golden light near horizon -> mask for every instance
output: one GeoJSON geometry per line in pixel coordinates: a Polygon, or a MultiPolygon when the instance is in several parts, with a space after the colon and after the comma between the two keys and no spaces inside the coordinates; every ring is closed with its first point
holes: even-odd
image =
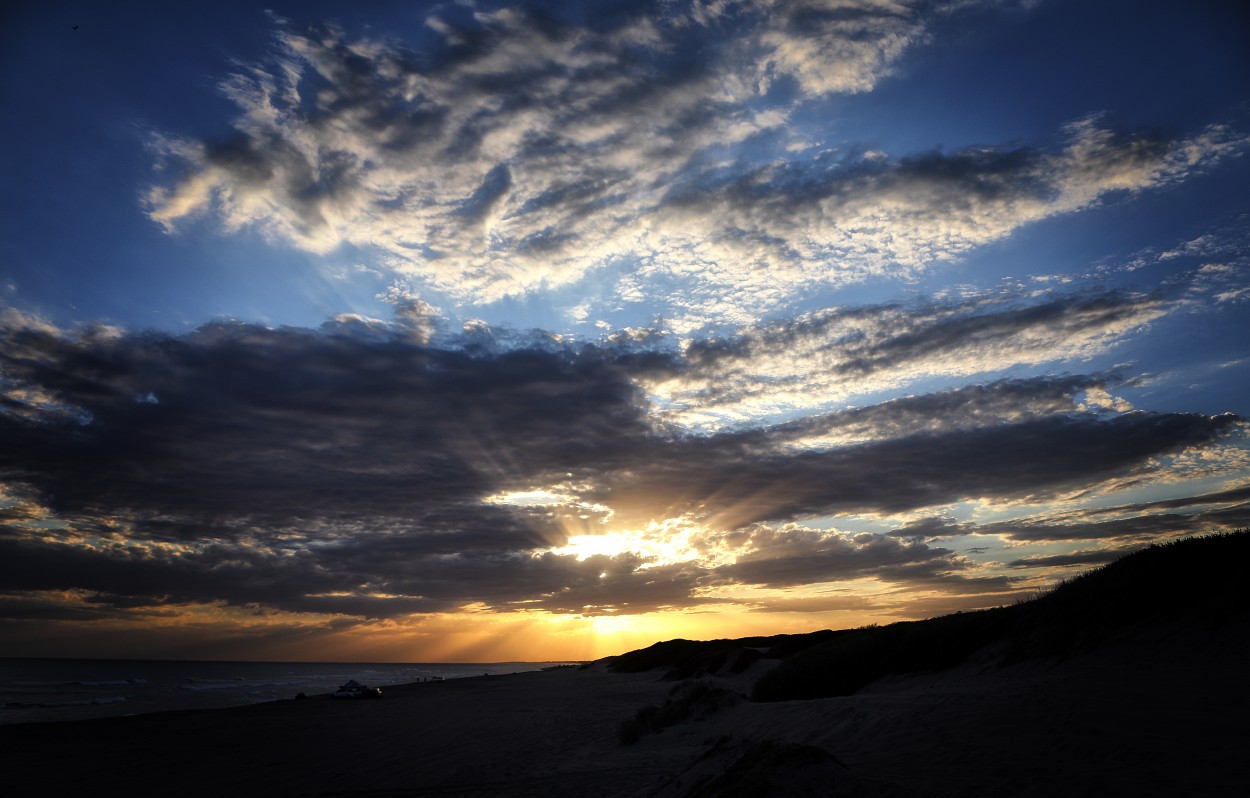
{"type": "MultiPolygon", "coordinates": [[[[528,641],[543,639],[541,650],[584,658],[606,656],[675,637],[725,636],[727,627],[736,635],[807,631],[816,626],[855,626],[895,617],[892,612],[873,608],[871,598],[886,590],[876,579],[858,579],[846,584],[822,584],[815,589],[779,590],[745,585],[723,584],[695,589],[698,606],[634,611],[628,606],[586,606],[581,613],[557,613],[539,610],[526,611],[545,621],[541,626],[526,626],[528,641]]],[[[586,502],[577,495],[579,486],[561,485],[495,494],[483,501],[547,511],[564,534],[563,543],[535,551],[532,556],[574,557],[579,563],[595,557],[616,558],[632,555],[631,572],[637,574],[664,566],[688,564],[708,569],[731,564],[753,551],[751,545],[722,524],[747,514],[743,507],[759,497],[741,497],[709,520],[685,514],[669,517],[662,515],[633,526],[615,526],[612,521],[623,516],[636,519],[648,512],[634,502],[625,514],[603,504],[586,502]]],[[[712,498],[690,505],[727,504],[712,498]]],[[[602,571],[598,579],[608,581],[614,574],[602,571]]],[[[512,625],[502,614],[495,622],[512,625]]]]}

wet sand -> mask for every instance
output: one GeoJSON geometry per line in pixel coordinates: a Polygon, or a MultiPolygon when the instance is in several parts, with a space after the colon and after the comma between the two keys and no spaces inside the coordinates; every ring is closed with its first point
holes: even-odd
{"type": "MultiPolygon", "coordinates": [[[[598,665],[591,668],[475,678],[389,688],[381,701],[336,701],[324,696],[243,707],[0,728],[7,795],[85,795],[116,791],[123,795],[590,796],[689,796],[774,795],[884,796],[1237,795],[1250,773],[1243,754],[1250,737],[1243,679],[1250,670],[1250,638],[1241,624],[1214,637],[1195,630],[1163,629],[1083,655],[994,668],[991,656],[940,674],[887,678],[850,697],[762,704],[742,700],[705,718],[673,726],[627,746],[617,740],[620,724],[642,706],[662,703],[674,683],[660,680],[660,673],[615,674],[598,665]]],[[[737,677],[702,677],[733,692],[746,692],[767,662],[737,677]]]]}

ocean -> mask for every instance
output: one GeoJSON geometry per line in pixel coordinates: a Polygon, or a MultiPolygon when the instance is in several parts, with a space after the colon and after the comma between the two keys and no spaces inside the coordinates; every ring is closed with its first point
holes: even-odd
{"type": "Polygon", "coordinates": [[[119,660],[0,658],[0,724],[73,720],[181,709],[217,708],[293,698],[300,693],[310,696],[331,693],[350,679],[372,687],[539,670],[559,663],[508,662],[504,663],[328,663],[119,660]]]}

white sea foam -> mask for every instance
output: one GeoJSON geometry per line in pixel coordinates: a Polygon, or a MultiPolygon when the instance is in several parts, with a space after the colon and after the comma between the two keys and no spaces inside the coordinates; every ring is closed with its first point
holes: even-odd
{"type": "Polygon", "coordinates": [[[268,685],[263,684],[245,683],[238,681],[230,681],[228,682],[190,682],[179,685],[179,689],[189,691],[237,690],[242,689],[254,689],[268,685]]]}
{"type": "Polygon", "coordinates": [[[83,680],[69,683],[74,685],[95,687],[100,686],[116,686],[139,685],[146,684],[147,680],[136,678],[134,679],[122,679],[100,680],[87,681],[83,680]]]}

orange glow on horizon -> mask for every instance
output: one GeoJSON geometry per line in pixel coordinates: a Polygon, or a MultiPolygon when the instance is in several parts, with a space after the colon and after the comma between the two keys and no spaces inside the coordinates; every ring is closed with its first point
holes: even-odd
{"type": "Polygon", "coordinates": [[[210,605],[190,605],[171,608],[165,617],[128,620],[62,621],[33,626],[11,656],[42,656],[293,661],[428,662],[512,662],[584,661],[615,655],[673,638],[708,639],[805,632],[823,628],[845,628],[883,620],[879,615],[857,612],[755,612],[727,603],[714,608],[660,611],[634,615],[564,615],[532,610],[499,613],[475,606],[458,612],[363,622],[343,617],[329,622],[319,615],[274,612],[258,613],[256,609],[210,605]]]}

